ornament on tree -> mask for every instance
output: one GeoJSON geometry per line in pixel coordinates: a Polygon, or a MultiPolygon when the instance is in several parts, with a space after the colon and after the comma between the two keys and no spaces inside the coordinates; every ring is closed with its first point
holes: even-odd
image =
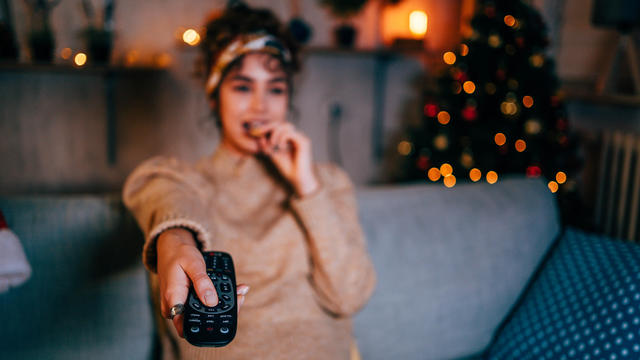
{"type": "Polygon", "coordinates": [[[499,35],[497,34],[491,34],[488,39],[488,42],[491,47],[496,48],[500,46],[502,42],[502,41],[499,35]]]}
{"type": "Polygon", "coordinates": [[[446,150],[448,148],[449,144],[449,140],[446,135],[442,134],[440,134],[435,137],[433,141],[433,144],[437,150],[442,151],[446,150]]]}
{"type": "Polygon", "coordinates": [[[424,155],[420,155],[418,158],[416,165],[418,169],[422,171],[426,171],[429,168],[430,164],[430,160],[428,156],[424,155]]]}
{"type": "Polygon", "coordinates": [[[539,166],[533,165],[529,166],[528,166],[526,170],[526,176],[532,178],[538,177],[541,176],[542,172],[539,166]]]}
{"type": "Polygon", "coordinates": [[[462,110],[461,114],[463,118],[463,119],[469,122],[476,120],[478,116],[477,107],[468,105],[462,110]]]}
{"type": "Polygon", "coordinates": [[[535,119],[530,119],[525,122],[525,132],[530,135],[535,135],[539,134],[542,128],[542,125],[541,125],[539,120],[535,119]]]}

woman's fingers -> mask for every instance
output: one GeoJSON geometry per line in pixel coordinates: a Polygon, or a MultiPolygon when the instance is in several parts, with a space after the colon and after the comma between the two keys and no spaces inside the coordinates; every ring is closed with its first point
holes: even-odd
{"type": "Polygon", "coordinates": [[[237,295],[238,305],[238,311],[239,311],[245,300],[245,296],[248,292],[250,287],[249,286],[244,284],[241,284],[237,286],[237,292],[236,290],[237,295]]]}
{"type": "Polygon", "coordinates": [[[188,295],[189,285],[189,280],[183,270],[178,266],[173,267],[175,268],[169,270],[165,276],[165,280],[161,282],[162,299],[161,304],[161,309],[162,315],[167,319],[170,315],[170,308],[177,304],[184,304],[188,295]]]}
{"type": "Polygon", "coordinates": [[[180,337],[184,337],[183,332],[183,315],[177,315],[179,316],[175,316],[172,320],[177,332],[180,337]]]}
{"type": "Polygon", "coordinates": [[[206,266],[202,256],[192,257],[192,260],[185,262],[182,266],[193,284],[195,291],[199,298],[206,306],[213,307],[218,304],[218,299],[217,292],[211,280],[206,272],[206,266]]]}

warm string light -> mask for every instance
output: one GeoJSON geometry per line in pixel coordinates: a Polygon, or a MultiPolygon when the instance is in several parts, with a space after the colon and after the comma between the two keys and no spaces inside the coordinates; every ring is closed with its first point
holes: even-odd
{"type": "Polygon", "coordinates": [[[66,47],[61,50],[61,57],[65,60],[71,59],[70,58],[72,54],[72,49],[68,47],[66,47]]]}
{"type": "Polygon", "coordinates": [[[533,98],[532,97],[527,95],[528,96],[524,96],[522,101],[524,106],[527,108],[531,108],[533,106],[534,102],[533,98]]]}
{"type": "Polygon", "coordinates": [[[474,168],[470,170],[469,175],[470,179],[474,182],[476,182],[480,180],[482,176],[482,174],[480,170],[476,168],[474,168]]]}
{"type": "Polygon", "coordinates": [[[498,178],[498,174],[494,171],[488,171],[486,175],[486,179],[489,184],[494,184],[497,182],[498,178]]]}
{"type": "Polygon", "coordinates": [[[441,176],[440,170],[436,167],[431,167],[433,168],[430,168],[427,174],[428,178],[432,181],[435,182],[439,180],[441,176]]]}
{"type": "Polygon", "coordinates": [[[182,40],[187,44],[191,46],[196,46],[200,41],[200,36],[196,30],[190,28],[185,31],[184,32],[182,36],[182,40]]]}
{"type": "Polygon", "coordinates": [[[419,39],[425,36],[427,31],[428,19],[427,15],[424,11],[417,10],[410,12],[409,19],[409,25],[410,31],[414,37],[414,38],[419,39]]]}
{"type": "Polygon", "coordinates": [[[548,183],[548,187],[552,193],[554,193],[558,191],[559,186],[557,182],[555,181],[551,181],[548,183]]]}
{"type": "Polygon", "coordinates": [[[452,174],[453,173],[453,169],[451,165],[447,163],[445,163],[441,165],[440,170],[441,175],[446,177],[447,176],[452,174]]]}
{"type": "Polygon", "coordinates": [[[75,55],[74,60],[75,65],[80,67],[85,65],[87,61],[87,55],[81,52],[75,55]]]}
{"type": "Polygon", "coordinates": [[[466,81],[465,83],[464,81],[463,87],[464,91],[468,94],[473,94],[471,93],[475,92],[476,87],[474,83],[471,81],[466,81]]]}
{"type": "Polygon", "coordinates": [[[450,175],[446,175],[443,180],[444,184],[447,188],[451,188],[455,186],[456,182],[456,179],[454,175],[452,174],[448,174],[450,175]]]}
{"type": "Polygon", "coordinates": [[[412,149],[413,147],[411,143],[403,140],[403,141],[400,142],[397,147],[397,150],[400,155],[407,156],[412,152],[412,149]]]}
{"type": "Polygon", "coordinates": [[[437,116],[438,122],[443,125],[445,125],[449,123],[450,121],[450,115],[448,112],[444,111],[440,111],[437,116]]]}
{"type": "Polygon", "coordinates": [[[567,178],[566,174],[564,172],[560,171],[556,173],[556,180],[558,184],[562,184],[566,182],[567,178]]]}
{"type": "Polygon", "coordinates": [[[524,140],[520,139],[518,139],[515,143],[515,147],[516,151],[521,152],[525,151],[526,149],[526,143],[524,140]]]}
{"type": "Polygon", "coordinates": [[[456,61],[456,56],[453,52],[449,51],[444,53],[443,58],[444,62],[449,65],[453,65],[456,61]]]}
{"type": "Polygon", "coordinates": [[[468,45],[467,45],[463,43],[463,44],[460,45],[460,56],[464,56],[463,57],[467,56],[469,52],[469,48],[468,45]]]}
{"type": "Polygon", "coordinates": [[[502,133],[498,132],[494,137],[494,140],[496,144],[496,145],[501,146],[505,144],[506,142],[506,136],[502,133]]]}

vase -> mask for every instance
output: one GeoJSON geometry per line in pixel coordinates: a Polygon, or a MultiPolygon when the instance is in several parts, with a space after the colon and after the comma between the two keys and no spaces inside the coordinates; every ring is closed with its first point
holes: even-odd
{"type": "Polygon", "coordinates": [[[49,63],[53,62],[55,45],[55,42],[53,34],[51,30],[47,28],[46,29],[33,31],[29,35],[29,43],[31,54],[32,61],[37,62],[44,62],[49,63]]]}
{"type": "Polygon", "coordinates": [[[356,34],[357,36],[357,30],[354,26],[349,24],[344,23],[339,25],[334,28],[334,40],[337,47],[344,48],[353,48],[355,44],[356,34]]]}
{"type": "Polygon", "coordinates": [[[110,61],[113,45],[113,32],[111,31],[100,29],[90,28],[85,33],[86,37],[87,49],[90,61],[97,65],[107,65],[110,61]]]}

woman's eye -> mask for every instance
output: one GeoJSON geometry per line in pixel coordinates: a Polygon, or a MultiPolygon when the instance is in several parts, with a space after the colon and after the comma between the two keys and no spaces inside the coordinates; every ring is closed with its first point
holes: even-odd
{"type": "Polygon", "coordinates": [[[234,90],[244,92],[246,92],[250,90],[248,86],[242,85],[234,87],[234,90]]]}
{"type": "Polygon", "coordinates": [[[276,94],[282,94],[286,91],[284,89],[280,88],[273,88],[272,90],[271,88],[271,93],[276,94]]]}

